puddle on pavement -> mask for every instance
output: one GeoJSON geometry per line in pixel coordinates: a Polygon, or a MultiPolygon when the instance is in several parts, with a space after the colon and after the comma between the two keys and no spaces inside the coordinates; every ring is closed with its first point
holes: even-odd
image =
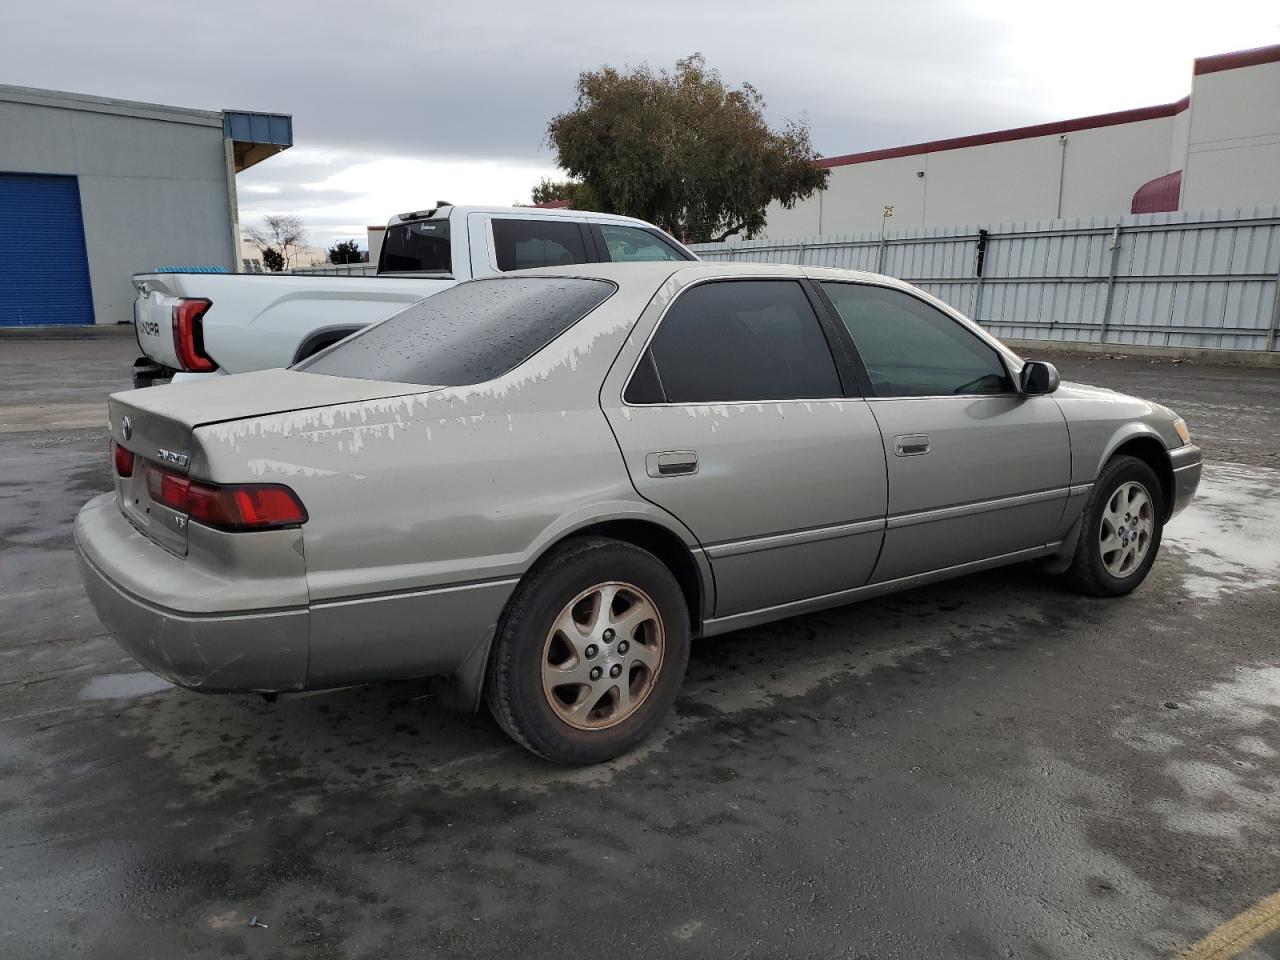
{"type": "Polygon", "coordinates": [[[1275,731],[1280,719],[1280,666],[1240,667],[1230,679],[1210,685],[1189,698],[1179,711],[1160,714],[1158,725],[1166,730],[1153,729],[1150,714],[1135,715],[1122,722],[1116,735],[1135,749],[1164,756],[1161,768],[1178,790],[1150,804],[1170,831],[1217,838],[1240,843],[1252,835],[1268,832],[1275,813],[1273,798],[1280,793],[1280,776],[1267,760],[1277,755],[1275,731]],[[1190,752],[1187,747],[1189,722],[1201,729],[1206,722],[1213,732],[1210,751],[1190,752]]]}
{"type": "Polygon", "coordinates": [[[1183,556],[1187,569],[1183,579],[1188,593],[1196,599],[1216,600],[1238,591],[1274,586],[1280,583],[1280,470],[1231,464],[1213,463],[1206,465],[1204,476],[1192,504],[1169,525],[1163,541],[1183,556]]]}
{"type": "Polygon", "coordinates": [[[149,672],[101,675],[90,679],[81,689],[78,696],[83,700],[125,699],[145,696],[170,689],[173,685],[149,672]]]}

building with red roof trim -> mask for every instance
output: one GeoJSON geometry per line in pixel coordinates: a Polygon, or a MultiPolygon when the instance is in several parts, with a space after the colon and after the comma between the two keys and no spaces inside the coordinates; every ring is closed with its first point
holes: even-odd
{"type": "Polygon", "coordinates": [[[885,207],[893,206],[890,228],[905,229],[1131,213],[1247,207],[1280,204],[1280,44],[1196,59],[1193,69],[1191,94],[1173,103],[826,158],[817,162],[832,171],[827,189],[787,211],[775,203],[768,211],[766,235],[774,239],[879,230],[885,207]]]}

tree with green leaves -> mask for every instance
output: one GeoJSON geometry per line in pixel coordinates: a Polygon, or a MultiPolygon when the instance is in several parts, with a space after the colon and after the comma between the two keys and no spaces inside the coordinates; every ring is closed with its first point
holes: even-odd
{"type": "Polygon", "coordinates": [[[599,202],[591,195],[591,191],[583,183],[571,180],[562,180],[556,181],[545,177],[532,189],[532,203],[539,205],[561,201],[567,202],[571,208],[582,210],[596,210],[601,209],[599,202]]]}
{"type": "Polygon", "coordinates": [[[284,270],[285,266],[285,260],[279,251],[272,247],[261,247],[261,255],[263,264],[269,272],[280,272],[284,270]]]}
{"type": "Polygon", "coordinates": [[[610,66],[579,74],[575,109],[552,118],[547,134],[560,166],[574,179],[560,182],[545,180],[535,188],[535,198],[568,199],[575,208],[618,213],[643,218],[690,242],[721,240],[737,232],[751,238],[764,227],[766,206],[774,200],[789,208],[825,186],[830,172],[816,165],[807,122],[786,121],[780,130],[771,129],[764,117],[765,100],[750,83],[732,90],[697,52],[677,62],[673,71],[655,71],[647,65],[621,71],[610,66]]]}
{"type": "Polygon", "coordinates": [[[364,262],[364,255],[358,246],[356,240],[341,240],[327,250],[328,262],[332,264],[349,264],[364,262]]]}

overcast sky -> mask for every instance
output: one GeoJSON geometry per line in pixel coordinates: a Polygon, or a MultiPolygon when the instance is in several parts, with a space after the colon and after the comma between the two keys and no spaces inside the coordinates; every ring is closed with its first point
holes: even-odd
{"type": "Polygon", "coordinates": [[[543,138],[548,118],[572,106],[576,75],[599,65],[667,64],[698,50],[730,83],[751,82],[766,96],[770,120],[807,116],[818,151],[833,155],[1178,100],[1189,91],[1194,57],[1280,42],[1280,4],[1274,0],[881,0],[772,0],[645,0],[626,2],[368,0],[338,4],[320,0],[218,0],[209,4],[178,0],[43,0],[6,5],[0,40],[0,82],[194,107],[291,113],[296,146],[238,176],[242,223],[275,211],[301,214],[317,242],[364,234],[364,226],[444,198],[456,203],[527,203],[532,183],[556,170],[543,138]]]}

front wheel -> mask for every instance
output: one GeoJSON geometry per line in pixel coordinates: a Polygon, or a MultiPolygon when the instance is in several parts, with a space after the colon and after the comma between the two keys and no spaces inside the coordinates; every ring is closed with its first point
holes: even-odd
{"type": "Polygon", "coordinates": [[[653,555],[633,545],[600,537],[586,537],[570,542],[542,560],[521,582],[503,619],[492,656],[486,686],[487,702],[496,720],[513,739],[541,757],[566,764],[589,764],[605,761],[626,752],[648,737],[670,711],[685,673],[690,645],[689,613],[680,587],[666,566],[653,555]]]}
{"type": "Polygon", "coordinates": [[[1068,582],[1079,592],[1095,596],[1114,597],[1129,593],[1142,583],[1154,562],[1161,541],[1165,506],[1159,481],[1151,467],[1134,457],[1120,455],[1109,460],[1096,482],[1082,516],[1080,533],[1072,563],[1066,574],[1068,582]]]}

